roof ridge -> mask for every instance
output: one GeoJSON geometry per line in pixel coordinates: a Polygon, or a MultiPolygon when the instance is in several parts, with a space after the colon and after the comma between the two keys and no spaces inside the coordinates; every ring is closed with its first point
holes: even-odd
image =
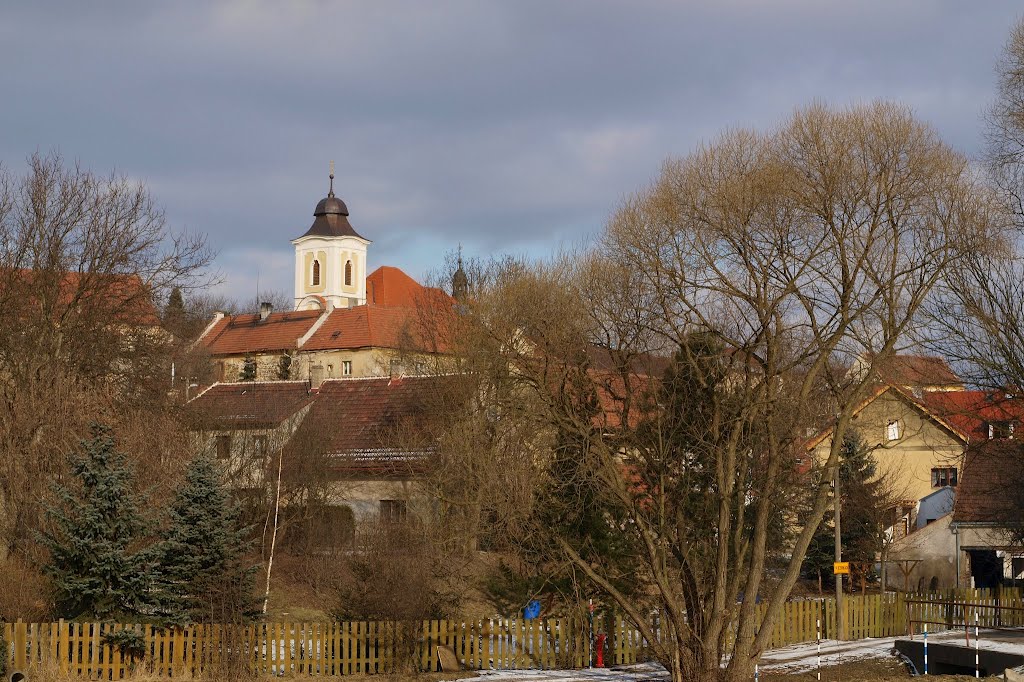
{"type": "MultiPolygon", "coordinates": [[[[390,375],[379,375],[375,376],[367,376],[357,377],[353,376],[347,377],[334,377],[325,379],[322,383],[337,382],[347,382],[377,380],[390,380],[394,378],[390,375]]],[[[460,376],[460,373],[452,372],[451,373],[429,374],[405,374],[401,376],[402,380],[413,379],[424,379],[440,377],[456,376],[460,376]]]]}
{"type": "Polygon", "coordinates": [[[208,386],[201,391],[196,395],[186,401],[186,404],[194,401],[219,384],[221,382],[215,382],[209,386],[208,386]]]}
{"type": "Polygon", "coordinates": [[[289,379],[285,380],[257,380],[245,381],[223,382],[216,382],[208,388],[219,385],[226,386],[266,385],[275,384],[304,384],[308,383],[307,380],[296,379],[296,380],[289,379]]]}

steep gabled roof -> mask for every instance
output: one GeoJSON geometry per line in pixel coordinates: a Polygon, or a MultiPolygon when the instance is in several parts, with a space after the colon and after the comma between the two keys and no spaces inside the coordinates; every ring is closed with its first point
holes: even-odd
{"type": "Polygon", "coordinates": [[[367,303],[373,305],[395,307],[415,308],[426,303],[425,298],[441,300],[451,306],[455,305],[455,300],[440,289],[433,287],[426,287],[422,285],[399,268],[390,266],[380,266],[366,278],[367,303]]]}
{"type": "Polygon", "coordinates": [[[295,311],[271,313],[266,319],[261,321],[259,314],[243,314],[226,316],[220,320],[201,338],[200,343],[212,354],[216,355],[291,350],[297,348],[297,340],[311,328],[323,311],[295,311]]]}
{"type": "MultiPolygon", "coordinates": [[[[959,428],[956,423],[946,419],[944,415],[938,412],[932,407],[911,393],[897,386],[882,384],[874,387],[871,393],[854,408],[853,415],[857,415],[880,397],[888,393],[898,397],[965,444],[969,441],[969,433],[959,428]]],[[[818,433],[807,441],[804,447],[808,450],[815,448],[831,435],[834,427],[829,426],[818,433]]]]}
{"type": "Polygon", "coordinates": [[[1008,499],[1008,492],[1019,492],[1019,488],[1024,482],[1024,442],[1010,439],[999,439],[985,442],[967,449],[963,470],[959,479],[953,513],[953,523],[980,523],[994,525],[1006,525],[1008,521],[1012,523],[1019,523],[1024,515],[1020,509],[1013,509],[1013,496],[1008,499]]]}
{"type": "Polygon", "coordinates": [[[444,376],[413,376],[401,377],[339,379],[327,380],[321,385],[316,402],[301,428],[304,432],[314,430],[326,453],[333,455],[347,455],[407,450],[422,451],[422,428],[453,380],[444,376]]]}
{"type": "Polygon", "coordinates": [[[885,360],[879,362],[876,371],[882,382],[896,386],[905,387],[937,388],[941,387],[962,388],[963,384],[961,379],[953,372],[944,358],[936,356],[914,355],[901,355],[892,356],[885,360]]]}
{"type": "Polygon", "coordinates": [[[44,293],[52,297],[50,303],[61,309],[86,305],[109,322],[131,326],[159,326],[161,321],[152,297],[152,292],[138,274],[103,273],[95,272],[66,272],[40,271],[22,268],[0,270],[0,278],[3,282],[2,286],[12,288],[21,299],[20,303],[36,306],[41,304],[44,293]]]}
{"type": "Polygon", "coordinates": [[[436,448],[436,439],[431,431],[432,419],[444,406],[441,401],[453,396],[454,378],[442,376],[413,376],[401,378],[339,379],[325,381],[321,386],[316,399],[288,447],[292,449],[315,448],[324,458],[324,466],[338,476],[377,476],[402,478],[416,475],[424,470],[427,458],[436,448]]]}
{"type": "Polygon", "coordinates": [[[930,410],[941,416],[968,436],[971,443],[979,443],[989,439],[988,424],[1000,422],[1024,422],[1024,401],[1001,392],[973,391],[927,392],[921,395],[920,401],[928,406],[930,410]]]}
{"type": "Polygon", "coordinates": [[[272,382],[239,382],[215,384],[187,403],[188,412],[195,427],[220,430],[230,430],[252,428],[274,428],[306,406],[313,402],[316,395],[305,381],[276,381],[272,382]]]}

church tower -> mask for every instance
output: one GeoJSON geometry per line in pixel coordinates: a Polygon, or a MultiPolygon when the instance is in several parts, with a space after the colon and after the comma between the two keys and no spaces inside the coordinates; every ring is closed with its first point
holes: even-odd
{"type": "Polygon", "coordinates": [[[345,203],[335,196],[333,189],[334,171],[332,160],[329,195],[318,203],[314,212],[315,219],[306,233],[291,242],[295,247],[295,310],[310,310],[349,307],[366,304],[366,267],[367,247],[371,242],[357,233],[348,221],[349,212],[345,203]]]}

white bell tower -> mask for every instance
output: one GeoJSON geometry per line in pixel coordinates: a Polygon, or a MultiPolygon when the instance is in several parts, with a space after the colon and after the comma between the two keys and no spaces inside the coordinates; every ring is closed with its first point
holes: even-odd
{"type": "Polygon", "coordinates": [[[314,222],[306,233],[291,242],[295,247],[295,310],[310,310],[349,307],[366,304],[366,265],[367,247],[371,242],[357,233],[348,221],[349,212],[345,203],[333,193],[334,165],[332,160],[330,174],[330,189],[327,197],[318,203],[314,212],[314,222]]]}

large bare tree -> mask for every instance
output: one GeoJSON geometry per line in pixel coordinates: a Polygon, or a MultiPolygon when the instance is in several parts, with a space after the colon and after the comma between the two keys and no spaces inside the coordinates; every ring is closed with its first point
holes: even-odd
{"type": "Polygon", "coordinates": [[[585,577],[638,626],[675,679],[748,679],[796,578],[807,546],[830,501],[829,474],[815,482],[797,479],[794,462],[809,427],[832,426],[833,444],[824,468],[833,475],[854,410],[872,381],[871,368],[911,342],[923,307],[941,278],[969,254],[999,238],[987,192],[961,157],[901,106],[879,103],[842,110],[813,106],[796,112],[786,124],[768,133],[731,131],[684,158],[667,161],[658,180],[623,203],[594,249],[541,266],[509,262],[487,281],[477,282],[458,320],[452,350],[479,382],[480,414],[494,424],[483,457],[499,442],[533,465],[529,510],[515,509],[513,529],[522,534],[524,547],[585,577]],[[856,357],[868,364],[867,373],[846,372],[856,357]],[[660,613],[661,629],[651,626],[652,609],[660,613]]]}
{"type": "Polygon", "coordinates": [[[0,168],[0,411],[0,455],[5,463],[0,479],[0,554],[27,549],[40,522],[41,501],[52,479],[65,466],[65,457],[92,420],[114,425],[123,444],[148,456],[141,469],[155,469],[171,461],[175,438],[154,434],[177,423],[164,408],[170,369],[167,335],[161,330],[157,305],[173,287],[189,288],[202,284],[211,255],[200,236],[175,232],[167,226],[163,213],[143,185],[115,174],[100,176],[76,164],[68,165],[57,154],[32,155],[23,174],[0,168]]]}

